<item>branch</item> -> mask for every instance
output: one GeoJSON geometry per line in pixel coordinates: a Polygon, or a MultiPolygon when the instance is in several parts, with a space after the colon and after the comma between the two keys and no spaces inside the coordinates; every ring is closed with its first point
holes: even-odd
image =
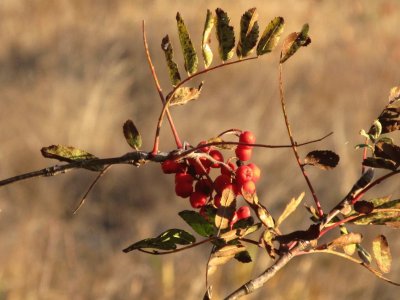
{"type": "Polygon", "coordinates": [[[308,246],[309,242],[299,242],[299,244],[290,251],[285,253],[279,257],[277,261],[256,278],[249,281],[238,289],[225,298],[225,300],[230,300],[237,299],[240,297],[244,296],[253,292],[257,289],[262,287],[268,280],[275,276],[277,272],[281,269],[293,258],[298,255],[298,253],[304,250],[308,246]]]}

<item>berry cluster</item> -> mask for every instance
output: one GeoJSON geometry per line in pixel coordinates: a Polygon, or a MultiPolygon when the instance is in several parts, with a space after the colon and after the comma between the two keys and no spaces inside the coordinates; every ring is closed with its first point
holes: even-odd
{"type": "MultiPolygon", "coordinates": [[[[180,161],[170,160],[166,160],[161,164],[164,174],[175,174],[175,194],[183,198],[189,198],[192,207],[200,210],[200,214],[205,215],[204,212],[206,205],[211,205],[216,208],[221,207],[221,198],[222,192],[226,189],[231,189],[237,197],[243,193],[254,194],[256,190],[256,183],[260,177],[260,169],[253,163],[245,163],[251,158],[255,137],[253,133],[249,131],[244,131],[239,133],[239,143],[235,149],[236,157],[231,157],[225,161],[222,153],[214,147],[207,146],[201,147],[207,143],[201,141],[197,147],[196,158],[186,158],[180,161]],[[214,180],[211,177],[211,169],[216,176],[214,180]]],[[[231,226],[239,220],[249,218],[251,214],[249,206],[242,206],[237,209],[230,222],[231,226]]]]}

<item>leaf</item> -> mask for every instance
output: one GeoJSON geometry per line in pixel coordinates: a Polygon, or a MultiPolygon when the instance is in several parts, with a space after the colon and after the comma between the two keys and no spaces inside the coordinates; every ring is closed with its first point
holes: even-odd
{"type": "MultiPolygon", "coordinates": [[[[46,158],[56,159],[60,161],[63,161],[71,163],[74,162],[86,161],[98,159],[97,157],[83,150],[74,147],[59,145],[53,145],[46,147],[41,148],[41,154],[46,158]]],[[[83,168],[93,171],[102,171],[104,166],[89,166],[83,168]]]]}
{"type": "Polygon", "coordinates": [[[311,40],[309,36],[308,37],[309,26],[308,24],[304,24],[300,33],[291,33],[285,40],[282,47],[280,63],[283,63],[296,53],[299,48],[302,47],[308,46],[311,42],[311,40]]]}
{"type": "MultiPolygon", "coordinates": [[[[378,119],[373,121],[372,129],[373,127],[372,132],[374,132],[370,134],[372,140],[374,141],[378,139],[382,132],[382,126],[378,119]]],[[[371,129],[370,130],[371,132],[371,129]]]]}
{"type": "Polygon", "coordinates": [[[395,228],[400,228],[400,213],[397,208],[392,211],[388,211],[388,209],[385,209],[385,211],[379,211],[379,209],[375,209],[374,212],[371,213],[367,215],[363,215],[351,221],[353,223],[357,225],[384,225],[395,228]]]}
{"type": "Polygon", "coordinates": [[[362,239],[362,235],[358,233],[354,233],[350,232],[352,233],[343,234],[328,244],[328,248],[330,249],[334,249],[338,247],[344,248],[346,246],[357,244],[361,243],[362,239]]]}
{"type": "Polygon", "coordinates": [[[194,211],[185,210],[178,213],[181,218],[192,228],[195,232],[204,237],[208,237],[214,235],[215,233],[215,229],[214,225],[205,220],[203,216],[201,216],[198,212],[194,211]]]}
{"type": "Polygon", "coordinates": [[[273,241],[276,236],[271,230],[268,229],[264,231],[264,232],[261,239],[261,244],[266,250],[270,257],[274,259],[275,257],[275,249],[273,243],[273,241]]]}
{"type": "Polygon", "coordinates": [[[321,168],[319,169],[327,170],[331,169],[337,166],[338,163],[340,158],[337,154],[332,151],[328,150],[316,150],[308,153],[305,158],[304,161],[305,164],[315,166],[321,168]]]}
{"type": "Polygon", "coordinates": [[[205,69],[207,69],[211,64],[213,59],[213,55],[212,51],[210,47],[210,41],[211,43],[210,35],[215,23],[215,18],[210,10],[207,10],[207,12],[205,24],[202,39],[202,52],[204,60],[205,69]]]}
{"type": "Polygon", "coordinates": [[[122,250],[126,253],[134,250],[148,248],[162,250],[173,250],[177,248],[177,245],[187,245],[191,244],[195,242],[195,238],[189,233],[183,230],[179,229],[171,229],[162,233],[158,236],[154,238],[148,238],[137,242],[122,250]]]}
{"type": "MultiPolygon", "coordinates": [[[[379,116],[378,120],[381,125],[381,134],[383,134],[398,130],[400,127],[400,104],[399,87],[394,87],[396,88],[392,88],[389,97],[389,103],[383,110],[379,116]]],[[[368,133],[375,136],[377,130],[376,126],[372,125],[368,133]]]]}
{"type": "Polygon", "coordinates": [[[234,52],[233,50],[235,46],[235,40],[234,31],[233,27],[229,25],[230,20],[226,12],[220,8],[216,8],[216,32],[217,38],[219,45],[219,54],[222,60],[226,61],[233,57],[234,52]]]}
{"type": "Polygon", "coordinates": [[[240,26],[240,39],[237,46],[236,52],[238,57],[240,58],[248,56],[253,50],[257,43],[258,38],[259,34],[259,28],[257,20],[258,14],[255,8],[251,8],[245,12],[242,16],[240,26]]]}
{"type": "Polygon", "coordinates": [[[198,58],[194,47],[190,38],[189,32],[188,32],[183,20],[181,17],[180,13],[178,12],[176,16],[178,30],[179,38],[184,57],[184,61],[185,69],[187,72],[189,76],[196,72],[197,71],[198,63],[198,58]]]}
{"type": "Polygon", "coordinates": [[[399,100],[400,100],[400,87],[398,86],[391,88],[389,96],[389,103],[391,104],[396,101],[399,100]]]}
{"type": "MultiPolygon", "coordinates": [[[[354,254],[356,250],[356,244],[347,244],[349,245],[344,245],[343,248],[344,252],[348,255],[350,255],[350,256],[354,254]]],[[[344,225],[341,225],[340,228],[340,233],[343,235],[349,234],[348,230],[347,229],[344,225]]]]}
{"type": "MultiPolygon", "coordinates": [[[[369,201],[374,205],[375,209],[376,208],[380,207],[391,201],[391,195],[382,197],[378,198],[375,198],[369,201]]],[[[393,201],[395,201],[394,199],[393,201]]]]}
{"type": "Polygon", "coordinates": [[[199,97],[203,84],[203,82],[201,82],[198,88],[182,87],[178,88],[172,96],[171,100],[168,99],[171,97],[171,93],[167,95],[167,100],[171,102],[169,102],[169,106],[183,105],[189,102],[190,101],[195,100],[199,97]]]}
{"type": "Polygon", "coordinates": [[[389,273],[391,268],[392,258],[392,257],[388,243],[386,237],[382,235],[379,235],[374,239],[372,243],[373,253],[379,268],[383,273],[389,273]]]}
{"type": "Polygon", "coordinates": [[[235,208],[236,204],[235,201],[236,197],[234,193],[230,188],[226,189],[222,192],[221,201],[221,206],[217,209],[217,213],[215,217],[215,226],[220,229],[225,229],[229,227],[230,220],[231,220],[235,212],[235,208]]]}
{"type": "Polygon", "coordinates": [[[208,265],[208,272],[207,270],[208,275],[212,275],[216,270],[218,266],[225,264],[239,253],[245,251],[246,251],[246,247],[240,244],[236,244],[238,245],[226,245],[219,249],[211,255],[208,265]]]}
{"type": "Polygon", "coordinates": [[[397,168],[400,164],[400,147],[394,144],[390,143],[383,142],[379,142],[375,144],[375,150],[374,154],[378,157],[391,160],[392,161],[397,165],[397,168]]]}
{"type": "MultiPolygon", "coordinates": [[[[220,145],[216,145],[212,147],[214,147],[221,150],[232,150],[236,148],[238,146],[236,145],[222,144],[220,145]]],[[[221,143],[226,142],[220,137],[215,137],[210,139],[209,139],[205,142],[208,143],[221,143]]]]}
{"type": "Polygon", "coordinates": [[[301,202],[304,197],[305,194],[306,193],[302,192],[297,199],[293,198],[291,200],[287,205],[282,213],[278,219],[278,220],[275,225],[275,228],[278,228],[281,223],[292,213],[293,213],[301,202]]]}
{"type": "Polygon", "coordinates": [[[275,48],[279,41],[282,31],[283,33],[284,25],[284,19],[281,17],[277,17],[272,20],[271,21],[265,29],[263,33],[257,46],[257,55],[260,56],[270,52],[275,48]]]}
{"type": "Polygon", "coordinates": [[[252,259],[249,252],[246,250],[241,252],[240,252],[235,255],[234,258],[240,262],[243,263],[248,263],[252,262],[252,259]]]}
{"type": "Polygon", "coordinates": [[[166,35],[162,40],[161,47],[164,52],[166,60],[169,73],[170,80],[172,85],[175,86],[181,81],[181,77],[176,63],[174,60],[173,49],[168,35],[166,35]]]}
{"type": "Polygon", "coordinates": [[[397,168],[398,167],[396,163],[393,161],[389,159],[387,159],[376,157],[368,157],[364,159],[362,163],[365,167],[366,166],[374,168],[381,168],[390,170],[395,171],[397,168]]]}
{"type": "Polygon", "coordinates": [[[128,120],[124,123],[123,128],[123,133],[127,142],[131,147],[137,151],[139,150],[142,144],[142,139],[140,134],[133,122],[132,120],[128,120]]]}

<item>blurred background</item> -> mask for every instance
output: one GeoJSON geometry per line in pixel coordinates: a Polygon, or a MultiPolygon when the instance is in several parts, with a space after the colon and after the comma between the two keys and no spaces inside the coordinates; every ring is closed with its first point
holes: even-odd
{"type": "MultiPolygon", "coordinates": [[[[118,156],[130,151],[122,134],[122,123],[131,118],[142,133],[145,149],[151,150],[156,120],[161,107],[145,58],[141,35],[141,21],[145,20],[150,50],[165,94],[171,89],[160,44],[162,37],[168,33],[175,48],[176,58],[183,74],[183,64],[176,31],[175,13],[180,11],[199,52],[206,10],[220,7],[227,11],[237,35],[241,16],[245,10],[254,6],[258,8],[261,30],[277,15],[286,19],[285,36],[309,22],[312,43],[285,64],[284,77],[289,117],[296,140],[300,142],[318,138],[333,130],[334,135],[318,144],[302,148],[301,153],[316,149],[331,149],[341,155],[340,165],[332,171],[309,170],[309,174],[324,208],[328,209],[346,194],[360,174],[361,153],[353,147],[363,141],[358,133],[361,128],[367,129],[386,104],[389,89],[399,83],[400,39],[400,2],[395,0],[359,1],[244,1],[188,1],[88,0],[0,0],[0,179],[57,164],[40,156],[39,148],[54,144],[69,145],[84,149],[100,157],[118,156]]],[[[49,178],[37,178],[0,188],[0,299],[201,299],[205,288],[205,268],[210,248],[206,246],[167,256],[152,256],[137,252],[125,254],[120,251],[132,242],[157,235],[168,228],[188,228],[176,213],[189,207],[188,201],[174,196],[173,176],[164,175],[157,164],[148,164],[139,169],[129,166],[114,166],[93,190],[78,215],[72,215],[72,210],[97,174],[81,170],[49,178]]],[[[288,144],[288,140],[280,110],[277,77],[279,50],[260,59],[220,69],[203,77],[205,84],[201,98],[187,106],[174,108],[172,114],[182,139],[194,144],[230,128],[252,130],[261,144],[288,144]]],[[[366,270],[335,257],[315,255],[296,258],[262,289],[251,295],[248,299],[398,299],[399,289],[379,280],[366,270]]],[[[290,149],[254,150],[253,161],[262,168],[262,178],[258,186],[259,198],[277,217],[290,199],[306,191],[305,204],[313,203],[290,149]]],[[[271,262],[261,250],[250,248],[255,264],[228,263],[211,278],[217,300],[258,274],[271,262]]],[[[391,229],[361,228],[369,250],[371,238],[382,232],[387,236],[395,259],[390,277],[400,282],[398,254],[400,250],[399,233],[391,229]]],[[[309,220],[305,209],[300,208],[282,228],[286,231],[307,228],[309,220]]],[[[397,179],[392,179],[369,193],[368,197],[391,194],[398,198],[397,179]]],[[[168,151],[174,147],[168,126],[162,129],[161,150],[168,151]]],[[[214,31],[212,48],[216,50],[214,31]]]]}

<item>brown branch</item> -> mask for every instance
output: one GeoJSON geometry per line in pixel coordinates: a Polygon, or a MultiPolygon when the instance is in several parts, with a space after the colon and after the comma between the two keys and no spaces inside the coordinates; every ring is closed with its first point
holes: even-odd
{"type": "Polygon", "coordinates": [[[290,251],[282,254],[274,264],[268,268],[256,278],[249,281],[236,290],[224,299],[227,300],[233,300],[251,293],[260,288],[269,280],[275,276],[277,272],[283,268],[291,259],[298,255],[298,253],[304,250],[310,242],[299,242],[299,244],[290,251]]]}
{"type": "Polygon", "coordinates": [[[282,62],[279,65],[279,87],[281,103],[282,110],[288,134],[292,147],[296,160],[300,168],[304,178],[307,184],[312,195],[317,208],[317,210],[319,217],[322,217],[324,213],[323,212],[320,202],[312,185],[305,170],[304,166],[301,161],[297,149],[297,145],[294,139],[291,129],[287,114],[285,105],[284,94],[282,74],[282,62]]]}

